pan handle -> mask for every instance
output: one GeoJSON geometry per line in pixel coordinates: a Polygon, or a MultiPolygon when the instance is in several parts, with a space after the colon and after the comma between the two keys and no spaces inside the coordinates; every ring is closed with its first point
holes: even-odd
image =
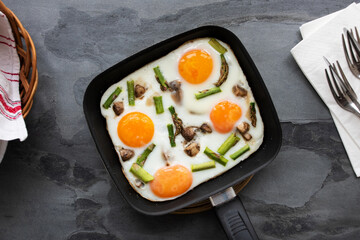
{"type": "Polygon", "coordinates": [[[247,214],[245,209],[239,196],[236,196],[232,186],[224,191],[210,197],[210,201],[215,208],[218,218],[221,223],[226,234],[229,239],[234,240],[258,240],[258,237],[247,214]]]}

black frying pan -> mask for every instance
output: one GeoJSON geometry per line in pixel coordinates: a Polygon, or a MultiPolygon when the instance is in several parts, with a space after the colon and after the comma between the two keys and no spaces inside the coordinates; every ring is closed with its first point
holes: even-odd
{"type": "Polygon", "coordinates": [[[269,164],[276,156],[281,146],[282,135],[280,125],[276,111],[265,85],[255,65],[239,39],[231,31],[215,26],[205,26],[181,34],[166,40],[144,50],[128,58],[108,69],[94,78],[87,88],[84,98],[83,105],[85,115],[88,125],[104,164],[119,191],[131,206],[141,213],[149,215],[163,215],[185,207],[208,198],[215,202],[220,199],[222,203],[214,203],[216,211],[228,237],[234,239],[258,239],[239,197],[232,198],[225,197],[224,190],[231,195],[232,186],[240,182],[269,164]],[[264,139],[260,148],[247,159],[225,173],[209,181],[198,186],[181,197],[174,200],[163,202],[152,202],[143,198],[133,190],[124,175],[116,152],[106,129],[106,122],[100,112],[100,99],[107,88],[141,67],[165,55],[189,40],[203,37],[213,37],[229,44],[245,74],[259,108],[264,124],[264,139]],[[210,197],[218,194],[218,197],[210,197]]]}

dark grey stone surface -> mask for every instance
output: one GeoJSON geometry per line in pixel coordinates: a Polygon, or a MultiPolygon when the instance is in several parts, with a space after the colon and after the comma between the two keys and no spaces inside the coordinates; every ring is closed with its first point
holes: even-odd
{"type": "Polygon", "coordinates": [[[174,35],[199,26],[212,24],[222,26],[234,32],[245,45],[261,73],[276,106],[283,128],[283,146],[278,156],[272,164],[257,174],[240,194],[260,239],[360,239],[360,194],[359,181],[354,174],[339,136],[327,109],[300,70],[290,54],[290,49],[300,41],[299,26],[306,22],[340,9],[350,4],[352,0],[286,1],[224,1],[212,0],[190,1],[116,1],[85,0],[67,1],[43,0],[4,0],[5,4],[15,12],[33,38],[38,54],[39,84],[34,105],[26,121],[30,137],[24,142],[14,141],[10,143],[4,159],[0,166],[0,239],[49,239],[53,240],[62,239],[80,240],[87,239],[111,240],[120,239],[227,239],[213,211],[190,215],[169,215],[158,217],[144,216],[133,210],[118,192],[104,168],[86,124],[82,109],[82,98],[88,83],[99,73],[123,59],[151,45],[174,35]]]}

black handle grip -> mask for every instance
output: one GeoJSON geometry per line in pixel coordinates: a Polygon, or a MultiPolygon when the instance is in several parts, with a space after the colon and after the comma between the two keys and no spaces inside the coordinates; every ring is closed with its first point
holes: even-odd
{"type": "Polygon", "coordinates": [[[247,214],[242,202],[239,196],[238,196],[233,199],[219,206],[216,206],[215,209],[218,217],[226,233],[227,237],[231,240],[258,240],[258,237],[247,214]]]}

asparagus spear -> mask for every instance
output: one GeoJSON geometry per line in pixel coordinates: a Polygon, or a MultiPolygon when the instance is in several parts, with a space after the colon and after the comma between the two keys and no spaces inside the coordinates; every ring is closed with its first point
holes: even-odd
{"type": "Polygon", "coordinates": [[[152,181],[155,178],[146,171],[139,165],[137,163],[133,163],[130,169],[130,172],[134,174],[134,175],[140,179],[145,183],[152,181]]]}
{"type": "Polygon", "coordinates": [[[256,127],[256,124],[257,120],[256,115],[255,102],[251,102],[250,105],[250,117],[252,125],[252,126],[256,127]]]}
{"type": "Polygon", "coordinates": [[[221,63],[220,76],[218,80],[214,85],[217,87],[220,87],[226,80],[228,76],[229,72],[229,67],[223,54],[220,55],[221,59],[221,63]]]}
{"type": "Polygon", "coordinates": [[[217,151],[219,154],[224,155],[225,155],[227,151],[235,145],[240,139],[241,138],[237,137],[235,133],[232,133],[219,148],[217,151]]]}
{"type": "Polygon", "coordinates": [[[200,91],[201,92],[195,93],[195,96],[198,101],[200,99],[216,93],[221,92],[221,89],[218,87],[214,87],[209,89],[208,89],[200,91]]]}
{"type": "Polygon", "coordinates": [[[159,66],[158,66],[154,68],[153,69],[155,73],[155,77],[157,81],[158,81],[160,85],[160,89],[163,91],[166,91],[169,87],[169,86],[167,82],[161,72],[159,68],[159,66]]]}
{"type": "Polygon", "coordinates": [[[144,164],[149,154],[152,152],[156,145],[152,143],[152,144],[149,145],[144,151],[137,159],[136,163],[140,166],[142,167],[144,164]]]}
{"type": "Polygon", "coordinates": [[[215,168],[216,167],[215,162],[215,161],[211,160],[213,161],[210,161],[198,164],[191,164],[191,168],[192,172],[194,172],[204,170],[211,168],[215,168]]]}
{"type": "Polygon", "coordinates": [[[204,151],[204,152],[209,158],[214,160],[223,165],[223,166],[227,166],[226,165],[228,161],[227,159],[217,153],[214,152],[207,147],[206,147],[204,151]]]}
{"type": "Polygon", "coordinates": [[[230,155],[230,159],[231,157],[234,161],[236,159],[249,150],[250,150],[250,148],[248,144],[246,144],[246,145],[234,153],[230,155]]]}
{"type": "Polygon", "coordinates": [[[175,137],[173,129],[173,125],[172,124],[168,124],[167,126],[169,137],[171,147],[175,147],[176,145],[175,141],[175,137]]]}
{"type": "Polygon", "coordinates": [[[117,87],[114,91],[108,98],[103,105],[104,108],[107,109],[109,108],[111,104],[118,96],[121,93],[122,89],[123,88],[117,87]]]}
{"type": "Polygon", "coordinates": [[[227,49],[220,44],[216,39],[212,38],[209,40],[209,44],[217,51],[221,54],[225,54],[223,53],[227,52],[227,49]]]}
{"type": "Polygon", "coordinates": [[[183,128],[183,123],[181,119],[177,117],[179,116],[177,114],[174,107],[172,106],[171,106],[168,108],[172,116],[172,119],[175,126],[176,131],[175,132],[175,136],[177,136],[180,132],[181,134],[181,132],[183,128]]]}
{"type": "Polygon", "coordinates": [[[128,97],[128,101],[130,106],[134,106],[135,104],[134,86],[134,80],[130,80],[132,81],[127,81],[127,85],[128,97]]]}
{"type": "Polygon", "coordinates": [[[157,115],[158,114],[160,114],[164,112],[162,98],[162,96],[154,96],[153,98],[155,105],[157,115]]]}

